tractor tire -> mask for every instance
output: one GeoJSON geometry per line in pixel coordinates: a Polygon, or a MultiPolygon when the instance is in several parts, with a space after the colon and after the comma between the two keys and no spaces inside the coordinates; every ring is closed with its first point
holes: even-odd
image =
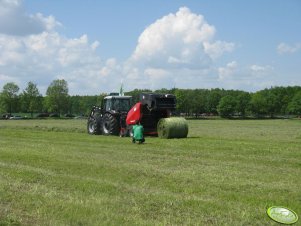
{"type": "Polygon", "coordinates": [[[103,135],[118,135],[119,133],[119,126],[116,118],[112,115],[108,113],[107,113],[103,116],[102,125],[102,131],[103,135]]]}
{"type": "Polygon", "coordinates": [[[89,118],[87,124],[87,130],[88,134],[94,135],[99,134],[101,134],[101,130],[100,125],[95,118],[89,118]]]}

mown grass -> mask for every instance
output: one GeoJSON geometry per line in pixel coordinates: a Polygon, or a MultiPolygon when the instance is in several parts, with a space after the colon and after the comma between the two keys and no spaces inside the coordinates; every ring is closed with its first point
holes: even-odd
{"type": "Polygon", "coordinates": [[[189,137],[185,139],[176,139],[166,140],[147,136],[145,145],[132,144],[129,138],[101,136],[90,136],[85,133],[86,120],[25,120],[13,121],[0,121],[0,225],[278,225],[267,217],[266,210],[269,206],[276,205],[286,206],[294,210],[301,217],[301,120],[211,120],[189,121],[189,137]]]}

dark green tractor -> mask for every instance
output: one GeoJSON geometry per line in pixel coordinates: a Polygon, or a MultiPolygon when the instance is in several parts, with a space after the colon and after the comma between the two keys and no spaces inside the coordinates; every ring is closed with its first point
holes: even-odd
{"type": "Polygon", "coordinates": [[[87,126],[87,130],[89,134],[117,135],[119,134],[121,128],[126,126],[125,124],[127,113],[131,109],[132,105],[132,96],[121,96],[109,95],[104,98],[102,102],[101,107],[97,106],[93,106],[88,119],[87,126]]]}

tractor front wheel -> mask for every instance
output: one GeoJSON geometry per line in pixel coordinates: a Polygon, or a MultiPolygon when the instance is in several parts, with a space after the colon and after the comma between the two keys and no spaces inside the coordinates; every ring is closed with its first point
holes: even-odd
{"type": "Polygon", "coordinates": [[[102,133],[105,135],[118,135],[119,133],[119,128],[117,120],[112,114],[107,113],[103,116],[102,125],[102,133]]]}
{"type": "Polygon", "coordinates": [[[100,126],[96,119],[94,118],[89,118],[87,124],[87,132],[90,134],[99,134],[101,133],[100,126]]]}

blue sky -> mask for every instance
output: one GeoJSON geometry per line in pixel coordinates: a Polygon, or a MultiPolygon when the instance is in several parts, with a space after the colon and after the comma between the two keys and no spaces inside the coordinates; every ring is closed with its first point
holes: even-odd
{"type": "Polygon", "coordinates": [[[221,88],[254,91],[275,86],[301,85],[301,2],[297,0],[259,0],[247,1],[231,0],[227,1],[213,0],[209,1],[191,0],[140,1],[136,0],[122,1],[113,0],[109,1],[82,1],[60,0],[45,1],[27,0],[0,0],[0,89],[6,82],[16,82],[22,90],[29,81],[36,83],[43,95],[53,79],[67,79],[70,94],[90,95],[118,90],[122,81],[126,90],[137,88],[157,89],[162,88],[221,88]]]}

